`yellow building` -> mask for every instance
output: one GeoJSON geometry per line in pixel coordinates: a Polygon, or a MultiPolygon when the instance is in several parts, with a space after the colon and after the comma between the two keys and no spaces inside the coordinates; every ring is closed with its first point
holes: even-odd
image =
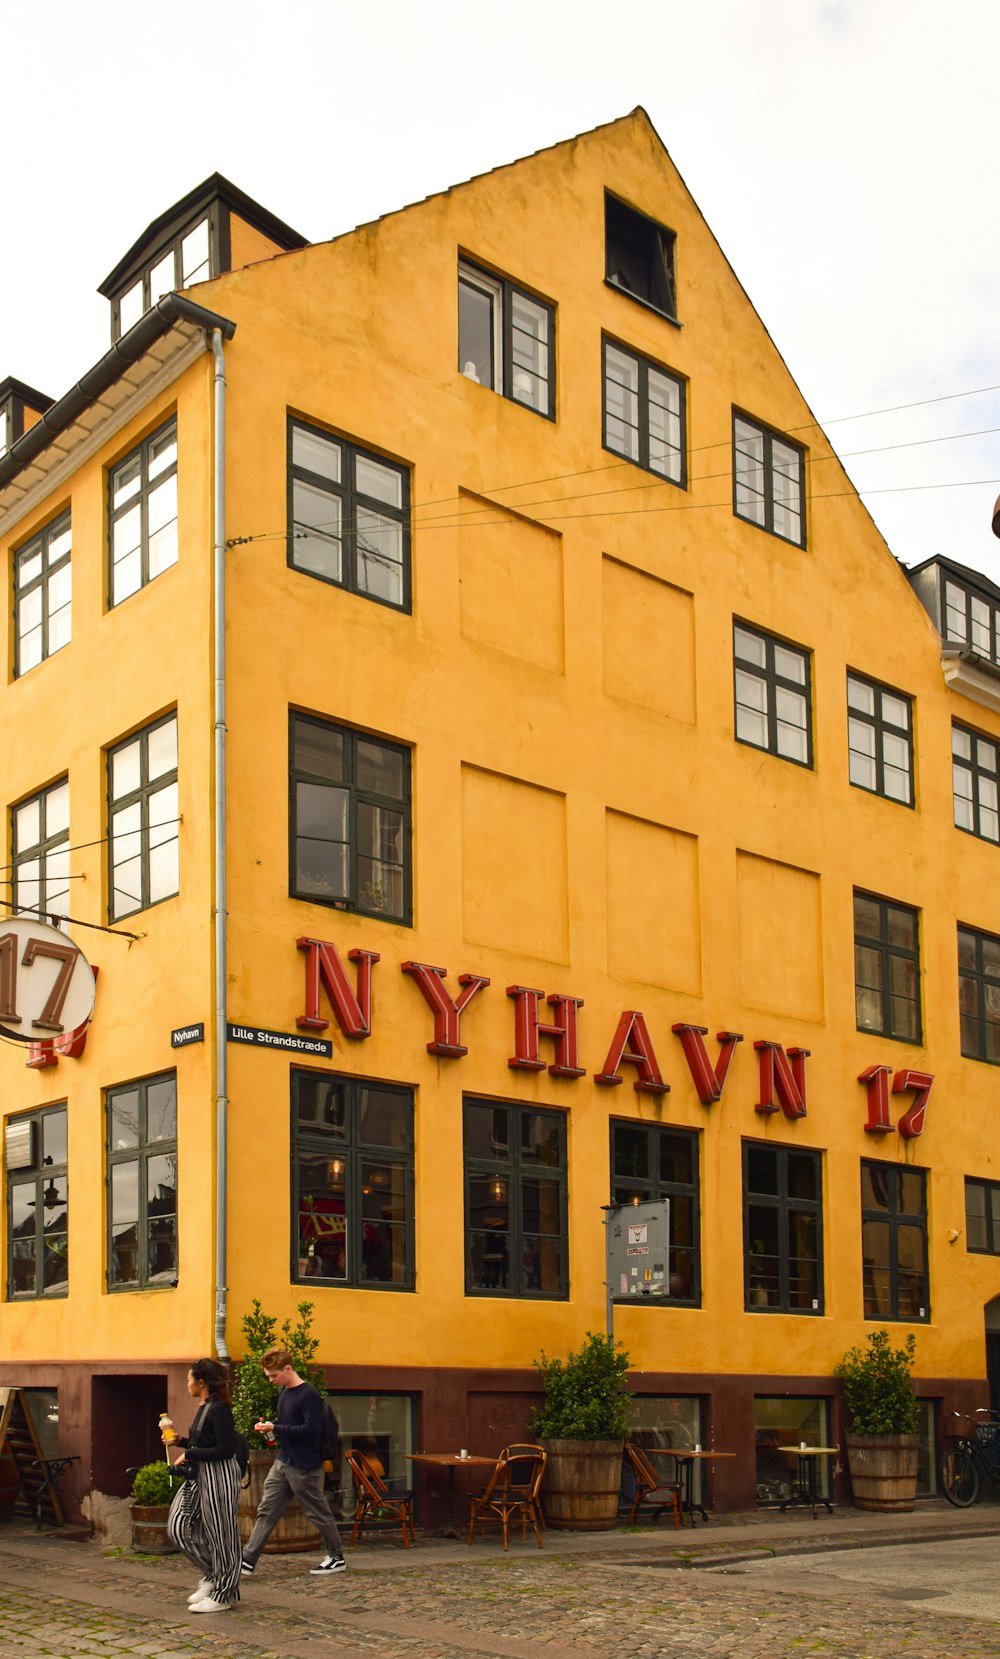
{"type": "Polygon", "coordinates": [[[7,1196],[0,1381],[29,1387],[77,1465],[64,1483],[72,1505],[125,1491],[124,1467],[154,1453],[157,1412],[185,1416],[185,1367],[203,1352],[241,1353],[241,1320],[255,1298],[281,1319],[308,1299],[346,1440],[373,1435],[391,1473],[417,1448],[493,1450],[526,1429],[538,1352],[562,1353],[605,1324],[605,1205],[670,1198],[670,1256],[615,1277],[615,1329],[631,1355],[636,1432],[711,1443],[737,1454],[710,1474],[709,1497],[723,1509],[781,1498],[788,1470],[770,1449],[787,1435],[821,1444],[842,1430],[832,1367],[868,1330],[915,1331],[925,1426],[924,1490],[934,1489],[934,1447],[951,1409],[987,1399],[1000,1279],[1000,1181],[989,1136],[1000,1046],[999,589],[944,558],[908,576],[886,548],[643,111],[315,246],[216,175],[153,223],[107,278],[113,349],[55,404],[7,380],[0,529],[11,599],[1,702],[8,910],[55,916],[100,972],[89,1031],[0,1046],[7,1196]]]}

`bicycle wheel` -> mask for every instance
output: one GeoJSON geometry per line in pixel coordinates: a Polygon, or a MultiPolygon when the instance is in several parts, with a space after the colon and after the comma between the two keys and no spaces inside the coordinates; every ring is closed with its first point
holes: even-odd
{"type": "Polygon", "coordinates": [[[944,1495],[954,1506],[967,1507],[975,1502],[979,1489],[979,1475],[969,1446],[961,1446],[944,1454],[941,1465],[941,1478],[944,1495]]]}

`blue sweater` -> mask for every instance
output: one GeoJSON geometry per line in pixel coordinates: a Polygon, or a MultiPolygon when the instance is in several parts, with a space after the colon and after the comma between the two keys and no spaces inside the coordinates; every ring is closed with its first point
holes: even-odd
{"type": "Polygon", "coordinates": [[[321,1450],[323,1406],[320,1395],[310,1383],[304,1382],[295,1386],[282,1388],[279,1393],[277,1413],[274,1429],[278,1441],[280,1462],[304,1470],[314,1470],[322,1465],[323,1459],[321,1450]]]}

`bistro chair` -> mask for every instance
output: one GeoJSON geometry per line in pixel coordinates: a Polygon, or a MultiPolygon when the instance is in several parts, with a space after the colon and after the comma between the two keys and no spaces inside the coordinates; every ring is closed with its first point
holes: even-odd
{"type": "Polygon", "coordinates": [[[526,1444],[516,1444],[506,1448],[500,1453],[495,1467],[483,1492],[470,1497],[470,1517],[468,1543],[473,1544],[476,1524],[495,1523],[501,1526],[504,1551],[508,1550],[510,1521],[520,1516],[522,1528],[522,1537],[526,1537],[528,1521],[532,1526],[538,1547],[543,1548],[539,1529],[543,1524],[538,1495],[548,1455],[541,1446],[526,1444]]]}
{"type": "Polygon", "coordinates": [[[391,1492],[383,1477],[376,1472],[363,1453],[355,1449],[346,1451],[346,1458],[352,1473],[356,1504],[354,1521],[349,1542],[352,1547],[361,1539],[366,1521],[375,1521],[382,1525],[401,1527],[403,1546],[409,1548],[414,1541],[412,1505],[412,1492],[391,1492]]]}
{"type": "Polygon", "coordinates": [[[645,1506],[654,1507],[658,1513],[667,1507],[672,1511],[674,1527],[678,1530],[682,1523],[681,1510],[680,1483],[676,1476],[667,1480],[659,1474],[644,1450],[630,1442],[625,1445],[625,1455],[631,1469],[635,1484],[635,1488],[627,1524],[634,1524],[640,1509],[645,1506]]]}

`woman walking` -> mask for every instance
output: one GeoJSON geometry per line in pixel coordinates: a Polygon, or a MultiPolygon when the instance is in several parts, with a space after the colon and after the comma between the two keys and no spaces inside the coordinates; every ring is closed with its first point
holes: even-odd
{"type": "Polygon", "coordinates": [[[183,1452],[173,1466],[184,1468],[188,1477],[173,1499],[168,1519],[168,1534],[171,1540],[202,1572],[201,1582],[188,1600],[192,1613],[226,1612],[239,1598],[241,1547],[238,1525],[240,1474],[237,1439],[230,1406],[226,1370],[213,1359],[201,1359],[189,1368],[187,1390],[200,1404],[187,1436],[176,1439],[183,1452]]]}

